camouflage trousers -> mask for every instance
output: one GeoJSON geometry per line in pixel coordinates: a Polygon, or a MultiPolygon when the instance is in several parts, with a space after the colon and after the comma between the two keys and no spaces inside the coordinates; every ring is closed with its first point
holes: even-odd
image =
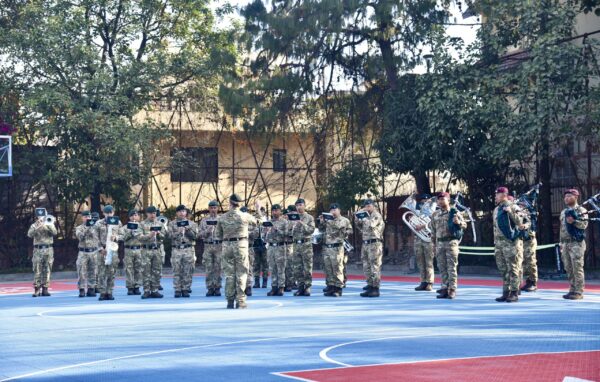
{"type": "Polygon", "coordinates": [[[497,266],[503,280],[503,292],[515,292],[519,290],[520,284],[520,265],[522,261],[523,251],[523,245],[522,240],[518,239],[513,242],[505,239],[496,239],[495,244],[495,258],[497,266]]]}
{"type": "Polygon", "coordinates": [[[206,275],[205,279],[206,289],[220,289],[222,284],[222,279],[221,275],[222,271],[222,244],[205,244],[202,260],[206,275]]]}
{"type": "Polygon", "coordinates": [[[78,275],[78,289],[96,289],[97,257],[97,251],[93,252],[83,252],[79,251],[76,262],[76,266],[78,275]]]}
{"type": "Polygon", "coordinates": [[[160,249],[144,249],[142,252],[143,284],[144,291],[153,292],[158,291],[159,289],[162,271],[163,257],[160,249]]]}
{"type": "Polygon", "coordinates": [[[584,262],[584,256],[586,248],[586,241],[578,242],[575,241],[571,242],[560,242],[561,258],[570,283],[570,287],[569,291],[575,293],[583,294],[585,285],[584,262]]]}
{"type": "Polygon", "coordinates": [[[248,287],[252,287],[253,283],[253,273],[255,258],[255,252],[253,247],[249,247],[248,252],[248,256],[249,264],[247,280],[246,286],[248,287]]]}
{"type": "Polygon", "coordinates": [[[267,249],[268,262],[272,280],[271,281],[271,286],[275,288],[281,288],[285,287],[286,277],[285,268],[286,270],[286,253],[285,246],[268,246],[267,249]]]}
{"type": "Polygon", "coordinates": [[[286,250],[286,257],[285,276],[286,274],[285,281],[285,287],[291,287],[295,284],[297,280],[295,278],[293,268],[293,260],[295,256],[295,245],[289,243],[285,246],[286,250]]]}
{"type": "Polygon", "coordinates": [[[458,282],[457,279],[458,278],[457,271],[458,268],[459,244],[458,240],[451,240],[449,241],[438,241],[436,244],[436,260],[441,276],[441,286],[444,288],[456,290],[458,282]]]}
{"type": "Polygon", "coordinates": [[[98,252],[97,261],[97,272],[98,280],[97,287],[100,293],[105,294],[112,294],[113,292],[116,272],[118,271],[119,261],[118,254],[115,252],[113,256],[111,264],[107,265],[105,263],[106,256],[105,255],[105,250],[103,250],[98,252]]]}
{"type": "Polygon", "coordinates": [[[139,288],[143,286],[143,273],[142,256],[141,249],[127,249],[126,247],[125,252],[124,261],[126,276],[126,288],[139,288]]]}
{"type": "Polygon", "coordinates": [[[524,277],[527,280],[531,282],[537,283],[538,279],[538,274],[536,253],[537,247],[537,239],[534,237],[529,240],[523,240],[523,258],[522,263],[520,269],[520,275],[519,280],[522,281],[524,277]]]}
{"type": "Polygon", "coordinates": [[[245,290],[247,283],[247,277],[249,268],[248,253],[248,240],[243,240],[238,242],[223,242],[222,247],[222,264],[225,280],[225,296],[227,300],[236,300],[239,302],[245,302],[246,299],[245,290]]]}
{"type": "Polygon", "coordinates": [[[381,279],[381,270],[383,251],[383,243],[379,241],[368,244],[363,244],[361,250],[361,258],[363,269],[368,285],[375,288],[379,288],[381,279]]]}
{"type": "Polygon", "coordinates": [[[343,246],[332,248],[328,248],[324,246],[322,251],[323,255],[325,276],[326,276],[326,284],[329,286],[335,286],[341,288],[344,286],[344,273],[345,265],[344,267],[345,255],[343,246]]]}
{"type": "Polygon", "coordinates": [[[32,260],[32,264],[34,276],[33,286],[36,288],[43,287],[49,287],[50,280],[52,267],[54,258],[53,249],[52,247],[48,248],[43,248],[38,249],[34,248],[32,260]]]}
{"type": "Polygon", "coordinates": [[[415,237],[414,241],[414,245],[416,264],[419,270],[420,274],[420,282],[433,284],[434,280],[434,264],[433,266],[434,253],[433,244],[430,242],[426,242],[420,239],[415,237]]]}
{"type": "Polygon", "coordinates": [[[294,255],[292,259],[292,266],[295,280],[301,285],[303,285],[308,288],[312,286],[313,255],[313,249],[311,239],[306,239],[306,242],[302,243],[294,243],[294,255]]]}
{"type": "Polygon", "coordinates": [[[264,247],[258,249],[254,246],[252,249],[254,253],[254,258],[253,275],[260,278],[261,274],[263,278],[267,278],[269,273],[269,269],[267,251],[264,247]]]}
{"type": "Polygon", "coordinates": [[[195,248],[193,247],[180,249],[176,248],[172,249],[171,263],[173,272],[173,285],[174,291],[178,291],[191,290],[192,280],[195,267],[195,248]]]}

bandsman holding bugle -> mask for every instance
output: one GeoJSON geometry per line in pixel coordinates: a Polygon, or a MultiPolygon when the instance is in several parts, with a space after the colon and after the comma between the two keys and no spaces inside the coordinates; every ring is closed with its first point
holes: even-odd
{"type": "Polygon", "coordinates": [[[361,297],[379,297],[380,293],[381,268],[383,253],[383,236],[385,225],[381,214],[376,210],[372,199],[366,199],[363,204],[363,208],[355,214],[355,223],[362,235],[361,259],[367,283],[365,291],[361,293],[361,297]]]}
{"type": "Polygon", "coordinates": [[[143,233],[141,237],[142,245],[143,285],[144,293],[141,297],[142,299],[153,298],[162,298],[163,296],[159,291],[162,272],[163,258],[162,247],[164,239],[166,235],[167,227],[165,218],[159,220],[157,216],[157,210],[155,206],[149,206],[146,210],[146,214],[147,218],[141,224],[143,233]]]}
{"type": "Polygon", "coordinates": [[[94,227],[96,222],[92,217],[90,211],[83,211],[81,214],[83,223],[76,227],[76,236],[78,240],[78,256],[76,262],[78,277],[78,281],[79,297],[95,297],[97,264],[97,254],[100,244],[98,236],[98,232],[94,227]]]}
{"type": "Polygon", "coordinates": [[[215,296],[222,296],[220,291],[222,282],[221,274],[222,272],[221,262],[222,256],[222,246],[221,242],[216,236],[216,227],[218,219],[218,208],[219,204],[215,199],[208,203],[209,216],[202,219],[199,225],[199,237],[203,240],[204,248],[202,260],[205,271],[205,282],[207,290],[206,297],[215,296]]]}
{"type": "Polygon", "coordinates": [[[53,242],[54,238],[57,234],[57,230],[53,220],[47,213],[45,208],[36,208],[35,212],[36,216],[36,221],[30,227],[27,234],[28,237],[33,239],[33,256],[32,260],[34,276],[34,280],[33,284],[34,290],[33,297],[44,296],[51,296],[48,290],[53,262],[54,257],[53,246],[53,242]]]}
{"type": "Polygon", "coordinates": [[[323,250],[324,268],[326,276],[326,287],[323,291],[325,296],[332,297],[341,297],[344,284],[344,242],[348,237],[352,231],[352,226],[350,220],[341,215],[340,206],[336,203],[330,204],[329,213],[322,213],[319,219],[319,229],[324,232],[323,243],[323,250]]]}
{"type": "Polygon", "coordinates": [[[118,217],[114,216],[114,208],[110,205],[106,205],[103,209],[104,218],[98,221],[94,226],[97,230],[101,248],[98,252],[97,260],[98,282],[98,290],[100,294],[99,301],[105,301],[114,300],[113,294],[115,275],[119,265],[118,248],[118,232],[122,225],[118,217]]]}
{"type": "Polygon", "coordinates": [[[125,251],[124,260],[126,275],[126,286],[128,291],[127,295],[141,295],[140,289],[143,285],[142,241],[143,230],[139,222],[139,215],[137,210],[133,209],[128,212],[129,222],[120,229],[120,236],[124,243],[125,251]]]}
{"type": "Polygon", "coordinates": [[[189,299],[195,265],[195,241],[197,238],[197,224],[187,219],[188,209],[183,205],[179,205],[176,209],[176,219],[168,224],[168,234],[171,239],[171,246],[172,250],[171,259],[171,263],[173,271],[173,278],[174,298],[185,297],[189,299]]]}
{"type": "Polygon", "coordinates": [[[586,209],[578,204],[579,191],[575,189],[570,189],[565,191],[564,196],[564,201],[566,208],[560,213],[560,242],[561,256],[564,267],[567,274],[570,286],[569,292],[562,297],[571,300],[579,300],[583,298],[585,280],[584,267],[584,257],[586,248],[585,233],[588,223],[583,216],[587,213],[586,209]]]}
{"type": "Polygon", "coordinates": [[[266,294],[269,296],[283,296],[284,294],[286,275],[285,271],[286,267],[286,242],[288,235],[288,220],[282,216],[282,208],[278,203],[271,206],[272,215],[271,220],[262,223],[265,231],[265,239],[267,243],[267,252],[270,274],[271,272],[271,290],[266,294]]]}

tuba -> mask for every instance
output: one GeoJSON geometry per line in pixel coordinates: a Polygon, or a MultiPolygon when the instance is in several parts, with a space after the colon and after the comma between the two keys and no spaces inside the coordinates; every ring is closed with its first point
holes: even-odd
{"type": "Polygon", "coordinates": [[[402,220],[420,239],[426,242],[431,242],[431,236],[432,234],[430,226],[431,222],[431,216],[437,207],[435,197],[427,199],[422,205],[420,209],[417,209],[417,203],[415,197],[415,193],[414,193],[406,199],[400,207],[400,209],[407,209],[407,211],[402,214],[402,220]],[[426,227],[418,231],[416,227],[422,225],[426,227]]]}

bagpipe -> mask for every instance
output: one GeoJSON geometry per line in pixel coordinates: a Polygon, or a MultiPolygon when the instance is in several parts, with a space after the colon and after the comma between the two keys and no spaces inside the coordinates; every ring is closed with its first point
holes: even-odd
{"type": "Polygon", "coordinates": [[[566,209],[564,217],[566,229],[568,233],[571,237],[578,242],[582,242],[585,238],[585,230],[578,228],[573,224],[569,224],[566,219],[571,216],[574,220],[583,221],[600,221],[600,217],[592,218],[585,216],[595,212],[600,215],[600,207],[597,205],[600,204],[600,192],[582,203],[582,205],[589,205],[594,209],[581,214],[576,210],[572,208],[566,209]]]}
{"type": "MultiPolygon", "coordinates": [[[[500,230],[507,239],[514,242],[517,238],[530,239],[529,230],[520,230],[514,226],[507,211],[502,208],[500,208],[497,215],[497,224],[500,230]]],[[[535,231],[537,228],[537,209],[536,211],[537,200],[539,193],[539,189],[543,183],[538,183],[529,190],[519,196],[515,196],[515,203],[519,204],[523,204],[530,214],[531,224],[530,231],[535,231]]]]}

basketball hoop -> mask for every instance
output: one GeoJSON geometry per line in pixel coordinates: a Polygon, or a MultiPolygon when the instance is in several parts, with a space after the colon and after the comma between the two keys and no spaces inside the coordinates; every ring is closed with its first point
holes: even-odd
{"type": "Polygon", "coordinates": [[[12,176],[12,137],[9,135],[0,135],[0,178],[12,176]]]}

